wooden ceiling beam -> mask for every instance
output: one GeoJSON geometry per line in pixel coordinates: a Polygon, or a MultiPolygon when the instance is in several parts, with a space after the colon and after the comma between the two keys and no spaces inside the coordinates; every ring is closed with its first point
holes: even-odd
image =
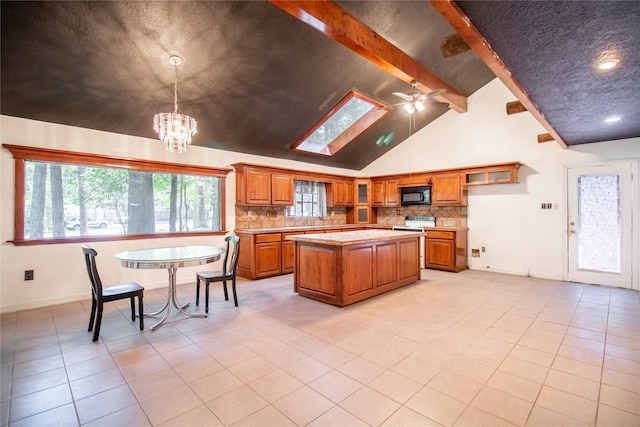
{"type": "Polygon", "coordinates": [[[452,57],[471,50],[471,48],[462,38],[459,34],[455,33],[446,37],[442,39],[440,43],[441,53],[444,58],[452,57]]]}
{"type": "Polygon", "coordinates": [[[332,39],[342,44],[391,74],[408,83],[413,80],[417,81],[417,88],[421,91],[427,93],[444,87],[447,92],[433,98],[441,102],[448,103],[453,110],[460,112],[466,112],[468,108],[467,97],[445,82],[434,73],[395,46],[333,1],[279,0],[269,0],[272,4],[321,32],[332,39]]]}
{"type": "Polygon", "coordinates": [[[528,111],[526,107],[519,101],[515,101],[511,102],[506,103],[506,111],[507,115],[510,115],[524,112],[528,111]]]}
{"type": "Polygon", "coordinates": [[[463,39],[479,56],[494,73],[549,133],[563,149],[568,147],[559,135],[548,122],[542,113],[531,99],[518,81],[512,74],[487,41],[460,8],[451,0],[428,0],[431,4],[445,19],[463,39]]]}
{"type": "Polygon", "coordinates": [[[548,133],[544,133],[546,134],[539,134],[537,137],[538,143],[543,143],[552,141],[555,139],[548,133]]]}

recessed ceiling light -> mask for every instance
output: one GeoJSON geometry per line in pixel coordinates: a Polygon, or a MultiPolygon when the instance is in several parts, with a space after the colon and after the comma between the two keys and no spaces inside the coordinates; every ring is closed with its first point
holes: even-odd
{"type": "Polygon", "coordinates": [[[608,59],[604,59],[598,63],[598,68],[601,70],[610,70],[616,67],[620,61],[618,58],[606,58],[608,59]]]}
{"type": "Polygon", "coordinates": [[[612,123],[617,122],[621,120],[621,117],[619,116],[612,116],[605,119],[605,123],[612,123]]]}

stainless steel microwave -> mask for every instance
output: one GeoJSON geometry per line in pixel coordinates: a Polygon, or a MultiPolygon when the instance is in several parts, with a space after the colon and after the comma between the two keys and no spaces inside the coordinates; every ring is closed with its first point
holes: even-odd
{"type": "Polygon", "coordinates": [[[417,186],[415,187],[403,187],[400,189],[401,197],[401,206],[420,205],[431,205],[431,186],[417,186]]]}

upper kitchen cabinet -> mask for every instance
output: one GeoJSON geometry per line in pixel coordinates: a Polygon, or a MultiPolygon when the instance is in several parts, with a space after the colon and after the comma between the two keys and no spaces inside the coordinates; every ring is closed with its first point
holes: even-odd
{"type": "Polygon", "coordinates": [[[399,201],[398,179],[392,179],[378,180],[372,179],[372,201],[371,206],[380,207],[399,206],[400,202],[399,201]]]}
{"type": "Polygon", "coordinates": [[[293,205],[294,183],[293,176],[287,172],[258,167],[254,167],[244,164],[233,164],[236,171],[236,205],[248,205],[252,206],[259,205],[263,206],[280,205],[288,206],[293,205]]]}
{"type": "Polygon", "coordinates": [[[457,173],[451,173],[433,174],[431,178],[432,190],[432,206],[467,206],[467,188],[462,186],[462,178],[463,174],[455,172],[457,173]]]}
{"type": "Polygon", "coordinates": [[[477,185],[506,184],[518,182],[518,171],[521,165],[519,162],[511,162],[509,163],[488,165],[484,166],[480,166],[466,171],[464,184],[468,186],[477,185]]]}
{"type": "Polygon", "coordinates": [[[332,182],[327,185],[327,200],[328,206],[333,207],[345,206],[350,207],[354,206],[354,183],[353,179],[339,179],[337,178],[332,180],[332,182]]]}

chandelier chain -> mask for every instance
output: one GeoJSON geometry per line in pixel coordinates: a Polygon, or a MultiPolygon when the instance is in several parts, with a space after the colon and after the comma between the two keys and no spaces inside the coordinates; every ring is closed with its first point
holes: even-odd
{"type": "Polygon", "coordinates": [[[174,113],[177,113],[178,111],[177,91],[178,77],[178,66],[176,65],[174,65],[175,72],[174,89],[174,113]]]}

